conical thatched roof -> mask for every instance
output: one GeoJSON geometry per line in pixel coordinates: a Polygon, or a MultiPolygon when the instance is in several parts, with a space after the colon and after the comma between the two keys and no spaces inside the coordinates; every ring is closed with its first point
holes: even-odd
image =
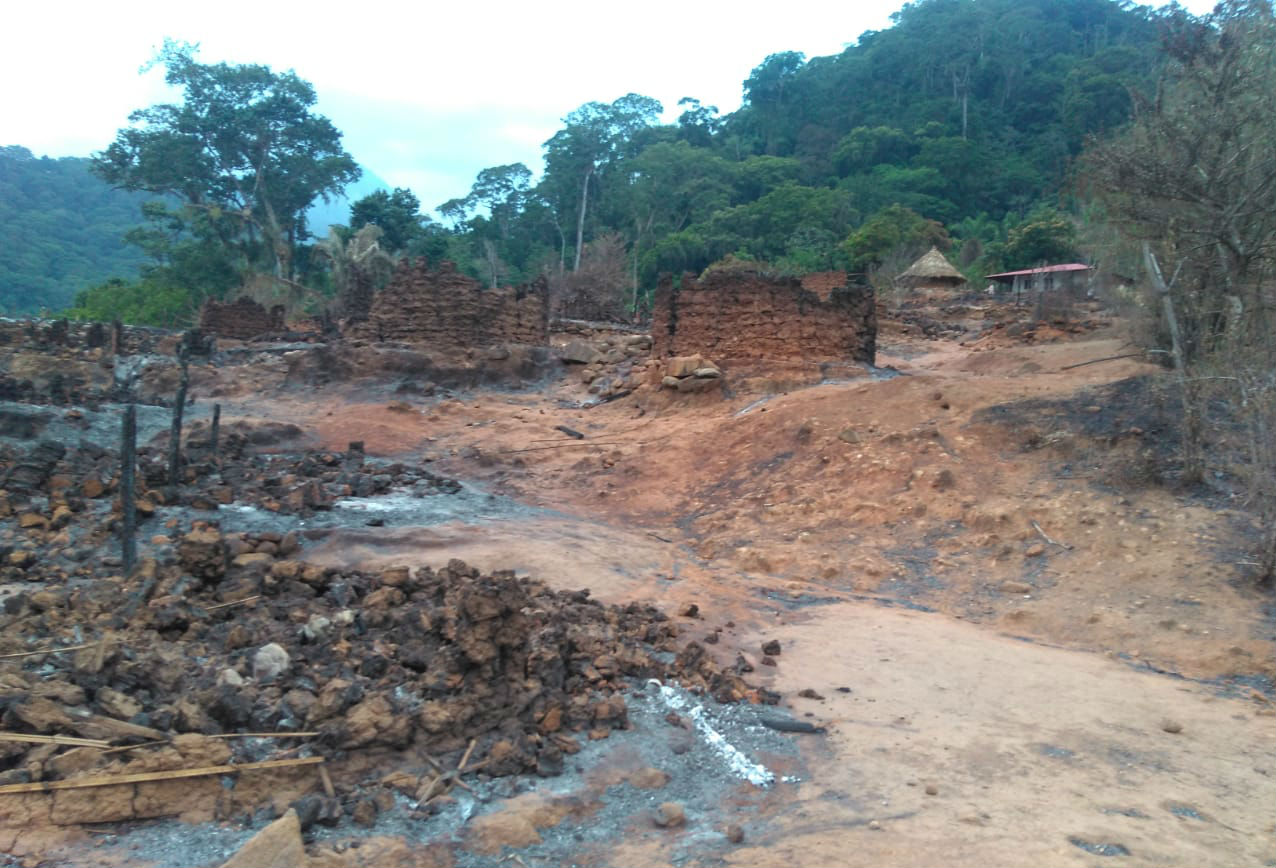
{"type": "Polygon", "coordinates": [[[906,286],[918,286],[930,284],[947,285],[955,285],[966,282],[966,278],[950,263],[936,247],[932,247],[929,251],[912,264],[907,270],[897,276],[895,283],[906,286]]]}

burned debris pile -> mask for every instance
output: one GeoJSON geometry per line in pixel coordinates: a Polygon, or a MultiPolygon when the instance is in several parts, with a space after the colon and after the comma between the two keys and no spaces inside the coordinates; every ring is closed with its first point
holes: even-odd
{"type": "MultiPolygon", "coordinates": [[[[696,642],[680,643],[676,624],[650,605],[607,606],[591,599],[587,591],[563,592],[505,571],[486,575],[455,559],[442,569],[394,567],[375,573],[336,569],[284,558],[234,559],[229,541],[212,527],[198,526],[179,541],[177,562],[167,567],[144,561],[132,579],[106,579],[71,588],[47,588],[7,598],[0,620],[0,721],[7,732],[51,736],[112,735],[114,741],[170,740],[181,733],[312,732],[305,749],[337,761],[354,750],[415,748],[435,757],[458,752],[477,739],[470,765],[494,776],[522,773],[557,774],[583,738],[602,738],[628,723],[623,693],[633,679],[674,678],[721,701],[770,700],[714,664],[696,642]]],[[[0,785],[119,768],[121,758],[103,750],[0,742],[0,785]],[[60,757],[78,749],[75,764],[60,757]]]]}

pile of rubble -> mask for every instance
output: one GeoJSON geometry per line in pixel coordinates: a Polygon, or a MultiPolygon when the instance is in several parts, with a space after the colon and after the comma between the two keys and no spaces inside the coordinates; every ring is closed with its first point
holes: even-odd
{"type": "Polygon", "coordinates": [[[680,393],[700,393],[721,387],[723,374],[716,364],[699,355],[668,358],[653,372],[660,376],[660,384],[662,388],[671,389],[680,393]]]}
{"type": "Polygon", "coordinates": [[[649,364],[647,359],[652,345],[651,336],[643,334],[592,332],[586,335],[577,334],[569,339],[557,352],[560,359],[567,364],[580,366],[579,377],[590,393],[604,397],[617,397],[630,392],[647,382],[646,374],[649,364]]]}
{"type": "MultiPolygon", "coordinates": [[[[165,546],[182,522],[170,517],[162,527],[148,528],[147,520],[161,513],[161,507],[180,506],[208,514],[228,506],[251,507],[281,515],[303,516],[329,509],[343,497],[371,497],[399,491],[418,497],[458,493],[461,484],[417,465],[368,461],[357,443],[345,452],[309,452],[299,455],[245,454],[255,433],[248,429],[230,429],[220,439],[218,454],[212,454],[206,427],[194,429],[187,441],[179,486],[168,487],[167,451],[163,442],[139,450],[134,509],[142,530],[156,545],[165,546]]],[[[71,577],[103,577],[119,566],[114,539],[122,517],[118,455],[86,440],[69,449],[59,442],[46,439],[25,450],[8,449],[0,457],[0,519],[15,519],[0,525],[0,581],[63,581],[71,577]]],[[[282,540],[280,533],[265,532],[266,542],[282,540]]],[[[258,547],[237,554],[261,553],[258,547]]],[[[286,438],[288,430],[273,432],[286,438]]]]}
{"type": "MultiPolygon", "coordinates": [[[[184,734],[308,732],[302,753],[338,761],[354,750],[409,748],[435,758],[464,753],[470,769],[492,776],[561,773],[564,756],[580,750],[582,738],[597,739],[628,725],[624,692],[634,679],[671,679],[723,701],[776,701],[715,664],[696,641],[681,644],[677,625],[650,605],[606,606],[590,599],[588,591],[562,592],[504,571],[487,576],[457,560],[442,569],[395,567],[376,573],[336,569],[293,560],[232,558],[232,541],[206,525],[182,537],[175,565],[146,564],[128,581],[116,577],[69,589],[48,587],[8,598],[0,623],[0,725],[17,741],[0,741],[0,786],[146,768],[146,748],[120,757],[116,745],[155,741],[167,751],[184,734]],[[108,740],[112,747],[75,744],[84,737],[108,740]],[[34,746],[21,741],[21,734],[51,738],[34,746]]],[[[249,740],[233,742],[244,760],[262,760],[261,747],[249,740]]]]}

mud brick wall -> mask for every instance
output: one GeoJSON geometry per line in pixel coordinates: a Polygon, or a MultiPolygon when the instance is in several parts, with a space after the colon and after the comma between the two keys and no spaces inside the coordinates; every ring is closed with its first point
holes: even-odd
{"type": "Polygon", "coordinates": [[[805,288],[797,278],[774,277],[748,271],[713,271],[700,280],[686,274],[677,288],[669,276],[662,277],[654,299],[651,331],[655,358],[701,354],[715,361],[750,359],[875,362],[877,328],[874,292],[870,286],[842,282],[840,286],[827,287],[827,298],[805,288]]]}
{"type": "Polygon", "coordinates": [[[443,260],[436,269],[429,268],[424,260],[401,263],[390,283],[375,296],[367,319],[351,325],[352,336],[377,341],[388,340],[422,344],[445,350],[460,350],[501,344],[548,345],[548,287],[543,279],[522,286],[488,289],[472,278],[457,271],[453,263],[443,260]]]}
{"type": "Polygon", "coordinates": [[[248,340],[263,334],[282,331],[284,327],[284,306],[276,305],[268,311],[263,305],[243,295],[233,302],[225,303],[209,300],[201,307],[199,327],[203,333],[219,337],[243,340],[248,340]]]}
{"type": "Polygon", "coordinates": [[[169,330],[138,326],[69,320],[19,319],[0,318],[0,354],[22,350],[31,350],[47,352],[62,350],[75,352],[100,349],[114,351],[120,355],[155,352],[165,338],[176,333],[169,330]]]}

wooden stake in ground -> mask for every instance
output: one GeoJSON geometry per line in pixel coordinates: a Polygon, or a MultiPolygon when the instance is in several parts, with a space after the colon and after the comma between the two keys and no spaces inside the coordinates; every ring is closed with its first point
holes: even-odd
{"type": "Polygon", "coordinates": [[[179,481],[179,469],[181,453],[181,432],[184,409],[189,382],[189,359],[191,334],[187,331],[179,344],[178,357],[180,369],[179,385],[175,397],[170,434],[168,461],[168,483],[170,499],[175,495],[179,481]]]}
{"type": "Polygon", "coordinates": [[[136,501],[135,482],[136,454],[136,406],[130,403],[125,408],[124,412],[120,458],[121,462],[120,481],[120,498],[122,515],[121,532],[121,555],[123,572],[125,576],[132,573],[136,560],[136,501]]]}
{"type": "Polygon", "coordinates": [[[218,452],[220,427],[220,421],[221,409],[220,404],[214,404],[211,424],[210,441],[210,449],[212,456],[216,457],[218,452]]]}

